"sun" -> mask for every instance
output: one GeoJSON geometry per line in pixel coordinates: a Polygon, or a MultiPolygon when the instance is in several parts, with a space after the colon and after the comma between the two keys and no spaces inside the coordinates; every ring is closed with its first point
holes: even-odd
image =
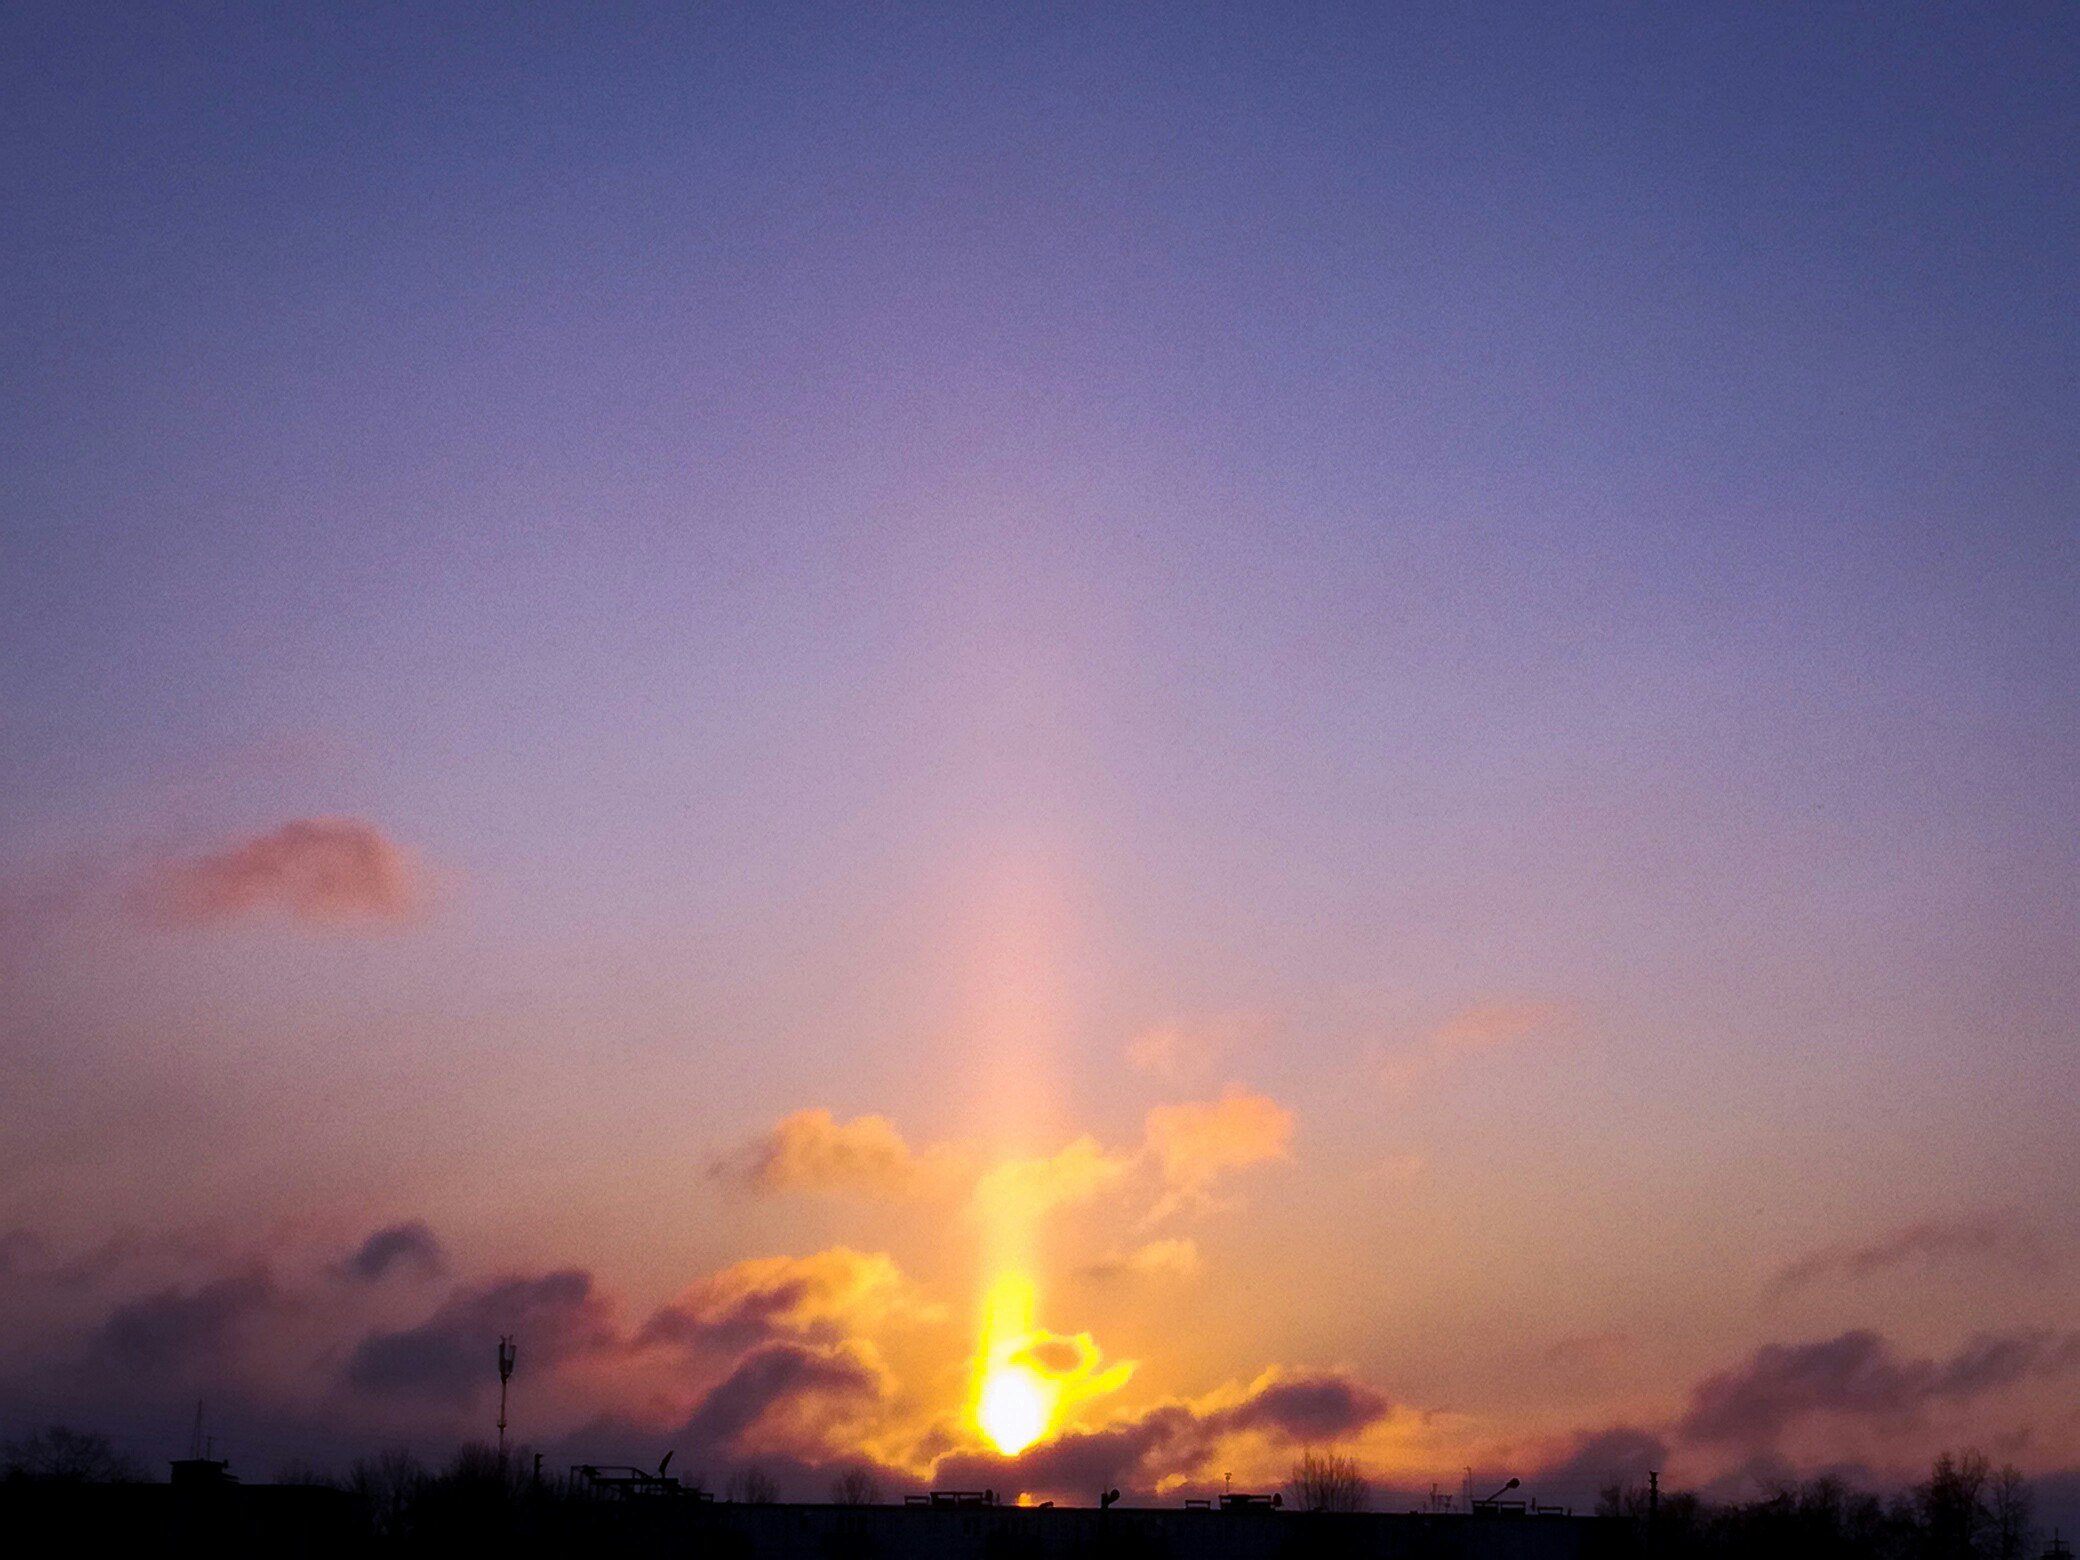
{"type": "Polygon", "coordinates": [[[1123,1386],[1135,1368],[1131,1361],[1107,1365],[1088,1332],[1065,1336],[1035,1326],[1035,1287],[1023,1272],[1003,1272],[991,1283],[986,1297],[981,1344],[976,1357],[972,1411],[975,1424],[1002,1455],[1014,1456],[1054,1432],[1062,1416],[1123,1386]]]}
{"type": "Polygon", "coordinates": [[[998,1451],[1007,1456],[1015,1455],[1042,1438],[1049,1426],[1053,1394],[1049,1386],[1032,1367],[1020,1364],[1003,1364],[988,1368],[981,1385],[976,1408],[976,1420],[998,1451]]]}
{"type": "Polygon", "coordinates": [[[977,1358],[974,1415],[977,1425],[1002,1454],[1013,1455],[1040,1440],[1050,1427],[1059,1388],[1031,1363],[1018,1357],[1034,1338],[1034,1286],[1030,1278],[1019,1272],[1001,1273],[990,1285],[985,1302],[981,1344],[977,1358]]]}

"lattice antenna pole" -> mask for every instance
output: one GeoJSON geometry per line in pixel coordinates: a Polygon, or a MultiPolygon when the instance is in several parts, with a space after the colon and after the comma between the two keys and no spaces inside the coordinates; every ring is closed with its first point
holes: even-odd
{"type": "Polygon", "coordinates": [[[512,1338],[503,1334],[499,1341],[497,1359],[500,1384],[500,1405],[497,1425],[498,1435],[498,1453],[502,1469],[505,1465],[506,1453],[507,1409],[507,1386],[513,1371],[517,1350],[512,1338]]]}

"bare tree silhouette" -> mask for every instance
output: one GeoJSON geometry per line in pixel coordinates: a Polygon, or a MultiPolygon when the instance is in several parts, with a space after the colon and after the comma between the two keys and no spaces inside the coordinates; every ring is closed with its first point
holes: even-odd
{"type": "Polygon", "coordinates": [[[409,1449],[395,1448],[356,1462],[349,1475],[348,1488],[361,1500],[378,1537],[396,1537],[406,1532],[411,1505],[429,1479],[428,1472],[409,1449]]]}
{"type": "Polygon", "coordinates": [[[1354,1458],[1331,1451],[1322,1452],[1307,1448],[1293,1467],[1288,1480],[1294,1502],[1301,1510],[1324,1512],[1354,1512],[1365,1509],[1369,1495],[1369,1486],[1354,1458]]]}
{"type": "Polygon", "coordinates": [[[2033,1546],[2033,1495],[2020,1470],[2012,1464],[2006,1464],[1993,1476],[1989,1496],[1989,1526],[1994,1560],[2023,1560],[2033,1546]]]}
{"type": "Polygon", "coordinates": [[[117,1450],[104,1434],[74,1430],[64,1425],[53,1425],[0,1448],[0,1479],[60,1483],[131,1483],[143,1481],[146,1476],[139,1463],[117,1450]]]}
{"type": "Polygon", "coordinates": [[[1987,1512],[1982,1498],[1992,1474],[1987,1457],[1969,1448],[1960,1455],[1945,1451],[1936,1458],[1928,1480],[1915,1488],[1914,1498],[1927,1532],[1928,1553],[1936,1560],[1969,1560],[1978,1552],[1980,1536],[1987,1525],[1987,1512]]]}
{"type": "Polygon", "coordinates": [[[736,1503],[756,1505],[772,1504],[778,1501],[777,1485],[770,1475],[756,1465],[752,1465],[731,1476],[726,1491],[726,1499],[736,1503]]]}
{"type": "Polygon", "coordinates": [[[830,1492],[832,1503],[846,1506],[862,1506],[878,1504],[882,1497],[880,1484],[871,1471],[861,1465],[847,1469],[833,1481],[830,1492]]]}

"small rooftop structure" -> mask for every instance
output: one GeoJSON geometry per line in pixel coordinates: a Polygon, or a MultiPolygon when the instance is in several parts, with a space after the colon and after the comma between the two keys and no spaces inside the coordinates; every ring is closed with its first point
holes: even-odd
{"type": "Polygon", "coordinates": [[[601,1465],[579,1464],[571,1468],[572,1482],[591,1494],[613,1499],[686,1498],[698,1501],[712,1501],[713,1496],[705,1491],[689,1489],[675,1476],[630,1465],[601,1465]]]}
{"type": "Polygon", "coordinates": [[[1514,1517],[1520,1517],[1528,1514],[1529,1504],[1523,1500],[1486,1499],[1473,1501],[1471,1511],[1476,1515],[1514,1517]]]}
{"type": "Polygon", "coordinates": [[[206,1488],[236,1485],[239,1480],[229,1472],[229,1459],[220,1460],[203,1457],[191,1457],[170,1461],[170,1483],[179,1488],[206,1488]]]}

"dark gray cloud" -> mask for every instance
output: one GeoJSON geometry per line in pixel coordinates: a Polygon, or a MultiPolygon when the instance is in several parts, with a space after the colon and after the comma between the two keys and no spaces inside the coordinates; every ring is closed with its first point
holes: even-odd
{"type": "Polygon", "coordinates": [[[1980,1336],[1947,1360],[1901,1358],[1880,1334],[1859,1328],[1822,1341],[1794,1345],[1772,1344],[1757,1351],[1744,1364],[1706,1379],[1693,1389],[1690,1408],[1678,1429],[1690,1441],[1763,1447],[1773,1444],[1793,1422],[1821,1413],[1909,1421],[1931,1401],[1969,1399],[2027,1378],[2066,1370],[2080,1362],[2080,1338],[2039,1331],[1980,1336]]]}
{"type": "Polygon", "coordinates": [[[661,1343],[729,1349],[741,1348],[784,1330],[785,1320],[798,1311],[809,1288],[804,1281],[794,1280],[771,1288],[735,1296],[712,1314],[698,1314],[688,1307],[672,1305],[661,1308],[644,1323],[637,1338],[639,1344],[661,1343]]]}
{"type": "Polygon", "coordinates": [[[241,1322],[276,1303],[279,1297],[267,1272],[258,1269],[213,1280],[191,1290],[172,1286],[117,1306],[89,1340],[87,1363],[149,1378],[174,1374],[198,1360],[219,1357],[229,1346],[241,1322]]]}
{"type": "Polygon", "coordinates": [[[1950,1261],[1966,1261],[2028,1276],[2042,1276],[2055,1266],[2041,1236],[2010,1212],[1994,1212],[1947,1220],[1924,1220],[1895,1229],[1865,1243],[1828,1246],[1789,1263],[1772,1280],[1768,1293],[1775,1299],[1828,1279],[1864,1279],[1911,1264],[1927,1266],[1950,1261]]]}
{"type": "Polygon", "coordinates": [[[496,1381],[495,1352],[499,1336],[512,1334],[524,1359],[535,1368],[551,1367],[579,1354],[615,1346],[618,1341],[605,1300],[595,1293],[590,1273],[568,1268],[536,1277],[514,1277],[456,1293],[424,1323],[410,1329],[370,1334],[354,1349],[346,1370],[347,1381],[370,1395],[462,1405],[482,1394],[496,1381]]]}
{"type": "Polygon", "coordinates": [[[424,1222],[412,1220],[391,1225],[372,1233],[357,1250],[340,1264],[338,1271],[343,1278],[366,1283],[378,1281],[394,1272],[407,1272],[420,1276],[435,1276],[445,1269],[445,1257],[439,1242],[424,1222]]]}
{"type": "Polygon", "coordinates": [[[811,1405],[824,1416],[841,1415],[849,1408],[877,1403],[887,1390],[886,1376],[864,1356],[850,1347],[822,1347],[778,1340],[759,1346],[742,1357],[729,1374],[703,1397],[681,1429],[680,1436],[695,1448],[731,1450],[745,1431],[765,1420],[780,1406],[811,1405]]]}
{"type": "Polygon", "coordinates": [[[1220,1417],[1222,1429],[1270,1430],[1296,1441],[1333,1441],[1353,1434],[1388,1414],[1392,1403],[1382,1394],[1363,1383],[1339,1374],[1319,1373],[1280,1378],[1220,1417]]]}
{"type": "Polygon", "coordinates": [[[1614,1482],[1624,1485],[1644,1483],[1647,1470],[1665,1468],[1669,1453],[1668,1444],[1657,1434],[1637,1427],[1621,1426],[1580,1434],[1567,1452],[1539,1468],[1527,1481],[1535,1492],[1558,1490],[1577,1500],[1614,1482]]]}
{"type": "Polygon", "coordinates": [[[2080,1365],[2080,1334],[2058,1334],[2036,1330],[1977,1336],[1940,1367],[1931,1395],[1961,1399],[1997,1389],[2028,1377],[2058,1374],[2080,1365]]]}

